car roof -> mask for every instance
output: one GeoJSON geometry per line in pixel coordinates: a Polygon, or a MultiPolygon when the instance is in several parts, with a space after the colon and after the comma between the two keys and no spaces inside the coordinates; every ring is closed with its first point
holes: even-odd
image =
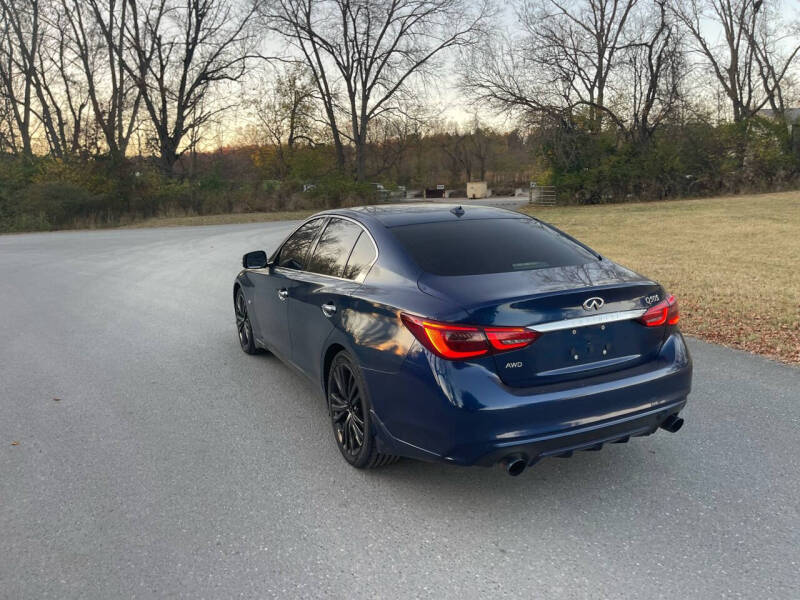
{"type": "Polygon", "coordinates": [[[525,218],[525,215],[512,211],[495,207],[450,203],[408,203],[404,204],[387,204],[356,207],[331,211],[339,214],[372,218],[378,221],[386,227],[391,227],[423,223],[449,221],[480,219],[509,218],[525,218]]]}

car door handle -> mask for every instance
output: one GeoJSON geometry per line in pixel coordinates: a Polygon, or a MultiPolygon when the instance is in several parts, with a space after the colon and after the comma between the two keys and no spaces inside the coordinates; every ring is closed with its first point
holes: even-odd
{"type": "Polygon", "coordinates": [[[287,299],[289,294],[288,290],[284,288],[285,289],[279,289],[277,293],[280,300],[285,300],[287,299]]]}
{"type": "Polygon", "coordinates": [[[325,316],[331,318],[336,311],[336,306],[332,303],[322,304],[321,309],[325,316]]]}

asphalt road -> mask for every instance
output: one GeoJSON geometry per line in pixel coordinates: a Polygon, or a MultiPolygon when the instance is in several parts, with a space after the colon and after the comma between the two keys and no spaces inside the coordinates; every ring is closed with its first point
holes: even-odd
{"type": "Polygon", "coordinates": [[[347,466],[336,450],[322,400],[309,382],[269,355],[250,357],[240,351],[235,333],[230,289],[243,251],[273,246],[293,224],[277,224],[0,236],[0,597],[5,598],[448,598],[800,598],[800,369],[692,340],[697,375],[683,430],[674,435],[663,432],[568,459],[548,459],[514,479],[497,469],[465,468],[406,461],[382,470],[361,473],[347,466]]]}

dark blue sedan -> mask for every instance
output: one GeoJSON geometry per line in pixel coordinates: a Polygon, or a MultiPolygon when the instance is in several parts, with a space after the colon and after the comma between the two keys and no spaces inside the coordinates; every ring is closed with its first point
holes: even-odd
{"type": "Polygon", "coordinates": [[[376,467],[404,457],[466,465],[502,465],[513,476],[545,456],[570,456],[575,450],[592,450],[664,429],[677,432],[691,385],[692,363],[679,327],[678,302],[657,283],[611,261],[552,226],[519,213],[489,207],[417,204],[331,210],[314,215],[302,224],[268,257],[264,250],[247,253],[232,290],[240,345],[249,355],[267,349],[294,366],[320,386],[327,404],[337,445],[345,459],[356,468],[376,467]]]}

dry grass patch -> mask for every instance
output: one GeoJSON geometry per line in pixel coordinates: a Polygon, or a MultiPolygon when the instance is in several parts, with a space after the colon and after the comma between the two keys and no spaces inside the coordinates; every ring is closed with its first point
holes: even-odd
{"type": "Polygon", "coordinates": [[[614,260],[659,281],[678,298],[681,307],[683,331],[708,340],[766,355],[800,365],[800,191],[696,200],[581,207],[526,207],[525,211],[557,226],[614,260]]]}

